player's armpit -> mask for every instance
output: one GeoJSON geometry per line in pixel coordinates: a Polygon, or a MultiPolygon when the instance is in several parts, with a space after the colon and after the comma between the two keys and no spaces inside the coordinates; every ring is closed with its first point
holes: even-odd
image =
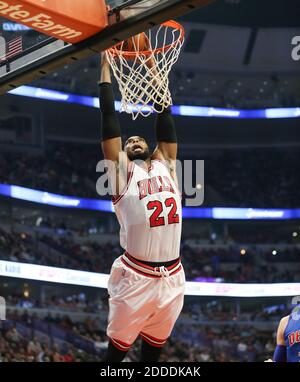
{"type": "Polygon", "coordinates": [[[176,162],[177,154],[177,144],[170,144],[163,142],[158,142],[158,143],[152,154],[152,159],[154,159],[162,161],[166,161],[170,163],[172,163],[176,162]]]}
{"type": "Polygon", "coordinates": [[[158,144],[153,153],[151,157],[151,160],[158,160],[165,165],[169,172],[172,178],[175,182],[178,187],[178,180],[176,172],[176,157],[175,159],[171,159],[165,156],[161,150],[158,144]]]}
{"type": "MultiPolygon", "coordinates": [[[[164,142],[159,142],[152,154],[151,159],[158,160],[164,163],[169,169],[169,170],[176,171],[176,155],[174,152],[174,155],[169,155],[169,151],[168,150],[164,150],[164,142]]],[[[176,148],[176,154],[177,152],[177,146],[176,148]]]]}
{"type": "Polygon", "coordinates": [[[115,162],[119,162],[120,158],[120,154],[123,150],[122,149],[122,144],[121,137],[117,137],[115,138],[104,140],[101,142],[103,154],[106,160],[110,160],[115,162]]]}
{"type": "MultiPolygon", "coordinates": [[[[128,179],[128,174],[131,169],[131,162],[124,151],[118,153],[118,160],[105,159],[105,166],[109,177],[111,193],[112,197],[118,197],[126,187],[128,179]]],[[[102,146],[103,144],[105,142],[102,142],[102,146]]]]}
{"type": "Polygon", "coordinates": [[[172,161],[176,160],[177,156],[177,143],[158,142],[158,147],[162,154],[165,159],[165,160],[172,161]]]}
{"type": "Polygon", "coordinates": [[[287,316],[282,318],[279,324],[277,332],[277,345],[281,345],[285,346],[284,332],[288,323],[289,317],[290,316],[287,316]]]}
{"type": "Polygon", "coordinates": [[[160,161],[167,166],[170,172],[176,170],[176,156],[173,158],[169,157],[167,153],[163,151],[161,145],[162,147],[163,142],[159,142],[152,154],[151,157],[151,159],[160,161]]]}

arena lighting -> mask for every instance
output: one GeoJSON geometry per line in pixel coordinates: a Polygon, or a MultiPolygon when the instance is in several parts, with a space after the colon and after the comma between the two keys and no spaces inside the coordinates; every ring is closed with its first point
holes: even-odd
{"type": "Polygon", "coordinates": [[[280,219],[289,219],[293,217],[296,210],[280,209],[266,209],[244,208],[213,208],[213,218],[218,219],[280,219]]]}
{"type": "Polygon", "coordinates": [[[14,32],[19,31],[25,31],[30,30],[30,28],[24,25],[10,22],[4,22],[2,25],[3,32],[4,31],[10,31],[14,32]]]}
{"type": "MultiPolygon", "coordinates": [[[[178,105],[173,105],[172,108],[172,114],[180,116],[224,118],[245,119],[250,119],[254,118],[259,119],[298,118],[300,118],[300,107],[296,108],[280,108],[249,110],[229,109],[209,107],[178,105]]],[[[39,88],[28,86],[21,86],[8,92],[10,94],[35,98],[45,100],[70,103],[83,105],[89,107],[99,108],[99,102],[98,98],[67,93],[43,88],[39,88]]],[[[121,101],[115,101],[115,107],[118,112],[121,107],[121,101]]]]}
{"type": "MultiPolygon", "coordinates": [[[[108,200],[89,199],[55,194],[23,187],[19,186],[3,184],[0,183],[0,195],[26,201],[35,203],[64,208],[72,208],[108,212],[114,212],[114,208],[112,202],[108,200]]],[[[246,220],[279,220],[300,219],[300,209],[265,209],[243,208],[223,208],[217,207],[211,208],[183,207],[183,218],[197,219],[246,220]]],[[[296,236],[294,232],[293,234],[294,238],[296,236]]]]}
{"type": "MultiPolygon", "coordinates": [[[[44,266],[32,264],[13,262],[0,260],[0,276],[19,278],[23,279],[57,283],[62,284],[86,286],[87,287],[107,288],[107,284],[109,275],[105,274],[53,267],[44,266]]],[[[185,295],[202,296],[237,297],[270,297],[295,296],[300,295],[300,283],[252,284],[230,283],[202,282],[187,282],[185,295]]]]}

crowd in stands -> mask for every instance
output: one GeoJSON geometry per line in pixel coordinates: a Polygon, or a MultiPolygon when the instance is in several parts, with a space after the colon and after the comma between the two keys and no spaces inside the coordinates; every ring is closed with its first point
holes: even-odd
{"type": "MultiPolygon", "coordinates": [[[[0,323],[0,361],[5,362],[17,361],[22,362],[71,362],[100,361],[108,343],[104,328],[100,330],[96,327],[95,322],[90,319],[82,323],[76,323],[69,316],[53,317],[49,313],[43,320],[35,314],[31,315],[25,310],[23,314],[8,310],[7,321],[0,323]]],[[[273,329],[261,330],[247,324],[237,325],[223,324],[220,317],[220,325],[204,325],[196,322],[187,324],[181,321],[177,323],[171,337],[163,351],[160,361],[171,362],[229,362],[253,362],[257,361],[262,362],[273,354],[275,341],[273,329]]],[[[140,342],[139,338],[126,357],[125,361],[139,361],[140,342]]]]}
{"type": "Polygon", "coordinates": [[[0,362],[76,362],[99,361],[97,354],[97,346],[101,343],[101,339],[98,335],[91,321],[83,324],[76,324],[67,316],[49,321],[51,318],[47,317],[43,320],[34,315],[30,316],[26,311],[23,314],[7,311],[7,320],[0,322],[0,362]],[[89,352],[63,339],[89,336],[88,341],[90,341],[95,351],[89,352]],[[57,327],[55,334],[49,335],[45,329],[50,322],[57,327]],[[71,332],[74,336],[69,336],[71,332]]]}
{"type": "Polygon", "coordinates": [[[49,246],[48,247],[60,252],[66,256],[66,259],[74,259],[80,265],[82,270],[104,273],[108,273],[114,260],[122,253],[122,251],[118,244],[107,243],[105,244],[100,244],[96,242],[88,242],[85,244],[77,244],[70,238],[55,238],[48,236],[43,236],[42,241],[49,246]]]}
{"type": "MultiPolygon", "coordinates": [[[[6,304],[10,311],[10,318],[17,317],[29,323],[36,317],[36,312],[47,312],[46,316],[43,318],[45,322],[58,324],[69,321],[66,317],[75,313],[84,313],[85,321],[85,326],[96,327],[96,321],[91,318],[99,318],[99,313],[108,313],[108,298],[107,291],[103,289],[101,295],[98,300],[89,296],[85,304],[78,302],[78,296],[63,296],[63,291],[57,293],[61,296],[53,296],[42,299],[43,301],[38,298],[26,297],[21,293],[5,294],[6,304]],[[67,301],[71,299],[75,301],[71,304],[67,301]],[[30,313],[33,308],[35,313],[30,313]]],[[[279,304],[274,301],[272,305],[264,306],[259,306],[249,308],[241,307],[237,310],[237,303],[233,299],[231,303],[222,304],[222,299],[213,298],[209,301],[203,301],[197,297],[186,297],[181,317],[194,321],[203,323],[208,322],[234,323],[235,322],[264,322],[268,321],[279,322],[280,318],[289,314],[292,308],[283,303],[279,304]]],[[[62,326],[69,326],[66,323],[62,326]]],[[[22,288],[22,284],[20,284],[20,289],[22,288]]]]}
{"type": "MultiPolygon", "coordinates": [[[[160,361],[163,362],[262,362],[272,356],[274,349],[274,342],[269,332],[260,332],[248,328],[240,335],[240,328],[236,330],[231,327],[227,327],[220,329],[205,327],[203,330],[205,338],[205,345],[199,346],[195,343],[187,347],[184,341],[171,337],[163,351],[160,361]]],[[[62,350],[55,345],[51,346],[39,342],[35,339],[29,341],[23,338],[16,328],[5,330],[1,330],[0,347],[0,362],[97,362],[101,361],[101,356],[97,355],[92,355],[80,349],[73,347],[62,350]]],[[[140,344],[138,341],[128,354],[125,361],[138,361],[140,344]]],[[[97,341],[98,345],[103,353],[106,346],[105,341],[97,341]]],[[[196,328],[189,328],[190,332],[196,328]]]]}
{"type": "Polygon", "coordinates": [[[200,276],[220,278],[227,282],[298,282],[300,275],[300,267],[297,266],[300,256],[300,252],[298,247],[282,249],[275,252],[269,249],[263,249],[258,246],[252,247],[248,249],[241,249],[240,246],[229,246],[217,249],[211,248],[192,247],[192,246],[183,242],[181,253],[188,280],[193,280],[200,276]],[[280,262],[289,262],[294,265],[286,269],[281,269],[280,262]],[[226,264],[231,266],[225,267],[226,264]]]}
{"type": "Polygon", "coordinates": [[[218,298],[212,298],[209,300],[202,301],[200,297],[192,297],[190,296],[185,298],[185,302],[181,316],[195,321],[204,323],[215,322],[225,323],[226,324],[230,322],[231,324],[236,322],[245,323],[273,322],[278,323],[283,316],[289,315],[294,306],[283,303],[278,304],[278,300],[274,301],[272,298],[268,303],[248,306],[246,302],[242,307],[237,301],[233,300],[229,301],[218,298]]]}
{"type": "MultiPolygon", "coordinates": [[[[206,190],[213,188],[215,196],[211,199],[210,192],[206,193],[204,204],[208,206],[216,204],[226,206],[268,208],[294,208],[299,207],[300,197],[299,171],[300,173],[299,151],[295,150],[282,151],[262,149],[246,149],[244,150],[225,150],[217,157],[212,156],[200,158],[205,160],[205,184],[206,190]]],[[[0,183],[14,184],[55,193],[83,197],[100,198],[96,191],[96,182],[100,174],[96,174],[96,166],[102,155],[97,145],[49,144],[45,154],[35,155],[7,152],[0,154],[0,183]]]]}
{"type": "Polygon", "coordinates": [[[295,243],[299,241],[297,232],[295,238],[293,235],[293,229],[281,230],[282,226],[278,229],[270,228],[270,226],[266,226],[262,227],[258,226],[255,230],[246,230],[235,232],[233,229],[230,233],[230,239],[235,242],[241,243],[254,244],[280,244],[295,243]]]}
{"type": "Polygon", "coordinates": [[[16,152],[10,152],[0,153],[0,183],[13,184],[58,194],[86,197],[97,197],[96,190],[92,190],[87,187],[84,180],[91,174],[95,186],[96,178],[96,165],[99,159],[99,148],[97,153],[96,148],[93,152],[91,148],[84,150],[82,147],[79,152],[79,147],[68,146],[68,148],[62,146],[58,146],[54,148],[49,148],[45,154],[36,154],[32,155],[16,152]]]}
{"type": "Polygon", "coordinates": [[[170,339],[169,346],[169,351],[168,356],[165,352],[161,360],[177,361],[181,359],[191,362],[261,362],[273,353],[274,349],[274,340],[272,337],[272,333],[258,330],[248,326],[239,326],[237,327],[228,325],[219,327],[217,326],[202,326],[198,324],[190,326],[178,325],[175,330],[175,335],[170,339]],[[190,338],[188,347],[183,339],[187,334],[190,338]],[[176,332],[180,334],[181,340],[176,337],[176,332]]]}
{"type": "MultiPolygon", "coordinates": [[[[183,240],[181,251],[182,260],[185,268],[187,280],[194,280],[201,277],[210,278],[219,278],[226,282],[289,282],[298,281],[300,276],[300,269],[297,265],[299,261],[300,253],[299,247],[286,248],[275,252],[257,247],[249,248],[242,253],[239,246],[228,246],[224,248],[203,248],[199,246],[193,246],[183,240]],[[286,269],[279,266],[283,262],[289,262],[294,265],[286,269]]],[[[4,260],[82,270],[109,274],[112,263],[122,252],[118,244],[109,243],[101,244],[91,241],[81,244],[75,243],[73,239],[68,237],[53,237],[44,235],[39,238],[35,238],[25,233],[8,233],[0,228],[0,258],[4,260]]]]}
{"type": "MultiPolygon", "coordinates": [[[[77,303],[68,304],[70,298],[74,300],[74,296],[62,296],[65,293],[57,291],[62,295],[44,298],[43,301],[38,298],[26,297],[21,293],[5,294],[5,301],[8,308],[10,318],[21,317],[23,321],[31,322],[36,315],[36,312],[40,311],[48,312],[44,319],[46,322],[59,324],[64,321],[68,314],[79,313],[85,313],[86,320],[84,325],[91,326],[96,326],[96,322],[91,319],[91,314],[95,314],[98,319],[100,312],[107,314],[108,308],[108,298],[107,291],[103,289],[101,294],[101,298],[97,301],[90,296],[89,300],[92,301],[88,304],[77,303]],[[36,309],[33,314],[30,313],[32,309],[36,309]],[[22,311],[22,315],[18,314],[22,311]]],[[[246,307],[240,307],[237,311],[237,302],[232,299],[231,303],[222,304],[222,298],[211,298],[211,300],[202,300],[198,297],[192,297],[190,296],[185,298],[185,302],[181,316],[194,321],[209,322],[215,321],[220,322],[261,322],[272,321],[279,322],[280,318],[291,313],[292,306],[288,306],[284,303],[279,304],[274,301],[265,306],[258,305],[250,309],[246,307]]],[[[20,289],[22,289],[22,283],[20,283],[20,289]]],[[[75,299],[79,299],[77,295],[75,299]]]]}
{"type": "Polygon", "coordinates": [[[46,298],[42,302],[41,300],[29,297],[25,297],[20,293],[15,293],[5,296],[6,305],[27,309],[35,308],[42,309],[48,308],[47,309],[63,311],[79,311],[85,313],[97,313],[106,309],[106,294],[102,298],[96,299],[89,299],[84,293],[65,296],[59,295],[52,295],[46,298]]]}
{"type": "Polygon", "coordinates": [[[228,150],[223,152],[218,161],[208,159],[205,163],[206,184],[210,184],[221,194],[227,205],[243,207],[270,208],[292,208],[299,207],[300,199],[300,185],[298,175],[300,171],[299,154],[299,150],[288,150],[248,149],[243,151],[228,150]]]}

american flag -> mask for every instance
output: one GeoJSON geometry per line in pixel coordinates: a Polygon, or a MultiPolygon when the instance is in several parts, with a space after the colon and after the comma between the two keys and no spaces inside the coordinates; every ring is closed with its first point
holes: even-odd
{"type": "Polygon", "coordinates": [[[0,56],[0,60],[4,60],[8,59],[21,52],[22,52],[23,48],[22,43],[22,38],[23,37],[19,36],[10,41],[6,44],[6,54],[1,57],[0,56]]]}

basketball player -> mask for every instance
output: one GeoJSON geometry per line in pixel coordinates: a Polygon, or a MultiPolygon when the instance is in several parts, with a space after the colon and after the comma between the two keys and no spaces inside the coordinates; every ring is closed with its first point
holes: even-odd
{"type": "Polygon", "coordinates": [[[103,362],[121,362],[138,336],[142,339],[140,362],[155,362],[159,360],[162,348],[165,344],[182,309],[184,296],[185,275],[179,257],[182,219],[181,196],[176,183],[175,165],[177,146],[175,127],[169,108],[156,115],[155,129],[157,145],[152,155],[144,138],[137,136],[129,137],[122,148],[120,125],[114,107],[114,100],[111,82],[110,67],[106,57],[102,53],[101,70],[101,79],[99,85],[99,91],[102,126],[102,149],[106,160],[115,164],[116,173],[110,172],[111,183],[115,183],[116,194],[113,198],[114,208],[121,227],[120,232],[120,242],[125,252],[113,262],[108,284],[109,302],[109,312],[107,334],[109,338],[109,344],[103,362]]]}
{"type": "Polygon", "coordinates": [[[283,317],[280,322],[277,331],[277,345],[274,353],[273,360],[270,359],[264,362],[300,362],[300,304],[293,309],[292,313],[288,316],[283,317]]]}

